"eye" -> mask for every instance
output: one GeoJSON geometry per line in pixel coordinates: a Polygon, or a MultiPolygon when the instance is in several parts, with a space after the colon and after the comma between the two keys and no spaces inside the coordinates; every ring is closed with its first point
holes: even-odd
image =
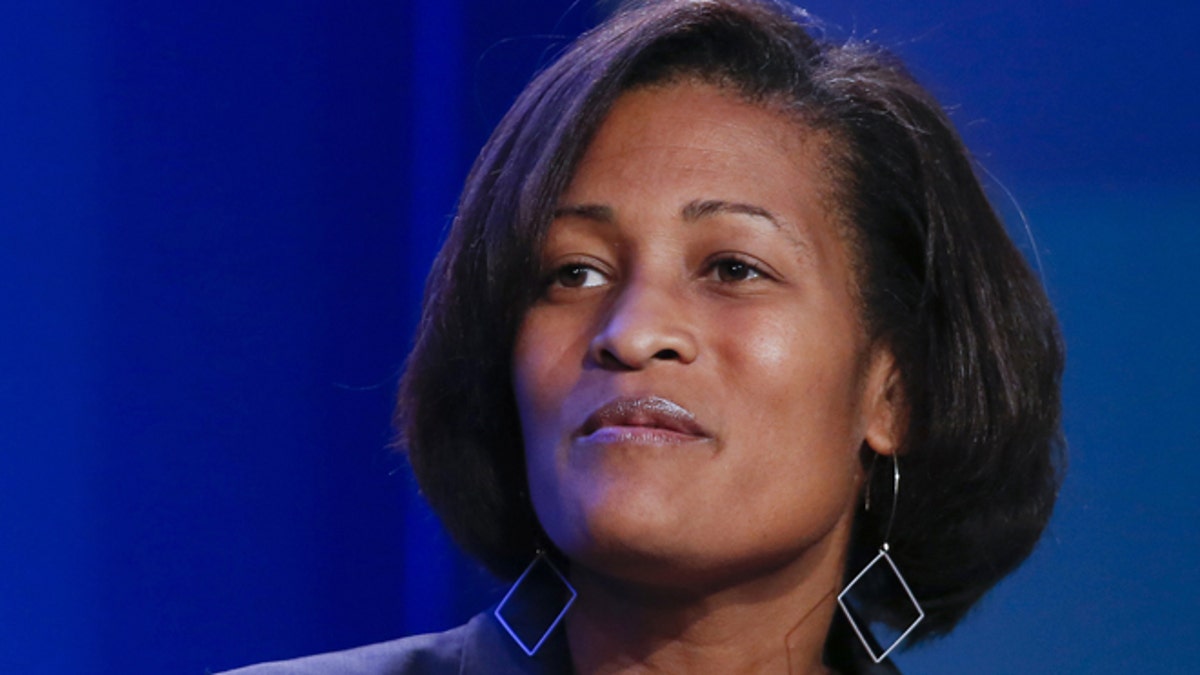
{"type": "Polygon", "coordinates": [[[560,267],[552,273],[549,282],[560,287],[569,288],[591,288],[600,286],[607,282],[607,277],[599,270],[591,266],[580,263],[571,263],[560,267]]]}
{"type": "Polygon", "coordinates": [[[751,263],[736,257],[724,257],[714,261],[711,265],[709,273],[714,276],[716,280],[728,283],[745,281],[762,278],[766,276],[760,268],[751,263]]]}

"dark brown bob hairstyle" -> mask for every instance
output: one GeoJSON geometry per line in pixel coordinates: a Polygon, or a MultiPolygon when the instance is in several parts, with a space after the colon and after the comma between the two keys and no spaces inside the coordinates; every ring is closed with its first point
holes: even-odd
{"type": "MultiPolygon", "coordinates": [[[[721,86],[753,102],[789,110],[802,126],[832,138],[827,165],[853,255],[868,336],[891,349],[900,373],[909,418],[902,453],[902,487],[892,516],[890,461],[869,472],[869,488],[887,508],[859,509],[847,566],[853,574],[878,550],[891,518],[890,551],[928,615],[911,640],[948,632],[981,596],[1029,555],[1050,517],[1061,479],[1060,384],[1064,356],[1055,316],[1039,282],[988,202],[965,148],[939,104],[889,55],[864,43],[830,43],[810,36],[806,14],[770,0],[667,0],[629,4],[579,39],[525,88],[480,153],[468,178],[450,232],[429,276],[416,341],[400,385],[396,424],[423,494],[458,543],[500,577],[514,578],[547,540],[531,508],[511,375],[512,348],[518,325],[537,292],[540,247],[560,197],[598,126],[623,91],[688,78],[721,86]]],[[[879,592],[863,608],[873,620],[906,624],[895,598],[879,592]]],[[[872,467],[873,452],[863,447],[863,466],[872,467]]]]}

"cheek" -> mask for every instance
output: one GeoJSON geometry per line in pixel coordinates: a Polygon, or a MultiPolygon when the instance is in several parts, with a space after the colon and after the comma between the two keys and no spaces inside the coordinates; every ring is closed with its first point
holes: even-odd
{"type": "Polygon", "coordinates": [[[540,373],[543,369],[537,357],[538,351],[530,344],[523,332],[518,336],[514,349],[512,364],[512,385],[520,419],[523,427],[530,421],[532,411],[538,407],[537,395],[540,390],[538,384],[542,378],[540,373]]]}
{"type": "Polygon", "coordinates": [[[564,430],[565,403],[577,385],[588,343],[586,337],[579,329],[579,322],[560,312],[551,312],[542,307],[530,310],[519,328],[514,345],[512,383],[527,452],[541,452],[546,444],[556,442],[564,430]]]}
{"type": "Polygon", "coordinates": [[[834,443],[840,447],[857,447],[860,376],[855,324],[838,316],[822,315],[819,321],[802,313],[775,310],[742,310],[724,315],[718,320],[721,326],[740,326],[738,331],[723,330],[714,346],[722,370],[720,379],[731,400],[754,403],[743,411],[756,427],[777,436],[809,438],[816,447],[834,443]]]}
{"type": "Polygon", "coordinates": [[[529,495],[541,526],[560,550],[571,551],[579,547],[579,528],[573,524],[581,522],[575,500],[567,498],[572,492],[562,479],[563,458],[560,447],[567,425],[564,421],[564,403],[576,381],[568,365],[573,359],[570,339],[561,339],[562,333],[552,328],[553,323],[532,310],[518,332],[514,347],[512,383],[521,427],[529,495]]]}
{"type": "Polygon", "coordinates": [[[557,371],[555,364],[562,360],[562,341],[554,338],[554,331],[548,330],[546,321],[541,319],[535,310],[531,310],[519,328],[514,346],[512,382],[522,422],[534,421],[550,408],[548,404],[553,398],[551,391],[557,387],[552,376],[557,371]]]}
{"type": "Polygon", "coordinates": [[[541,323],[532,317],[527,317],[520,328],[514,345],[512,383],[520,423],[530,495],[543,526],[548,526],[542,514],[546,513],[544,506],[547,499],[553,499],[547,492],[555,483],[555,456],[553,439],[558,423],[559,410],[555,403],[558,397],[556,383],[552,377],[556,371],[554,364],[557,358],[551,350],[558,348],[554,340],[547,339],[541,323]]]}
{"type": "Polygon", "coordinates": [[[787,312],[767,307],[750,307],[721,312],[711,318],[709,334],[715,337],[712,346],[724,383],[755,399],[766,397],[773,403],[775,397],[796,392],[809,384],[815,371],[822,369],[819,355],[814,353],[812,336],[806,335],[800,321],[787,312]]]}

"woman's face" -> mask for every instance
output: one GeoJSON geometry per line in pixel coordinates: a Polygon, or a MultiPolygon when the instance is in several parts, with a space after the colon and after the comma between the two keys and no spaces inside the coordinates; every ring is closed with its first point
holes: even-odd
{"type": "Polygon", "coordinates": [[[654,584],[718,583],[801,561],[809,551],[836,549],[840,563],[861,482],[859,451],[864,440],[883,453],[894,448],[889,356],[870,349],[859,319],[851,261],[831,209],[829,177],[821,158],[829,140],[779,113],[707,84],[685,83],[635,90],[622,95],[590,145],[557,209],[541,257],[544,280],[540,296],[523,319],[516,339],[513,380],[523,434],[532,502],[550,539],[575,563],[613,577],[654,584]]]}

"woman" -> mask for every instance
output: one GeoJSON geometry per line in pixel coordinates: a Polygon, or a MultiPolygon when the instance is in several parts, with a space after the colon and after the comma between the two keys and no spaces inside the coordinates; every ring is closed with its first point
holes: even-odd
{"type": "Polygon", "coordinates": [[[423,492],[459,544],[503,578],[520,579],[501,606],[452,631],[265,667],[270,672],[892,672],[886,656],[899,640],[876,635],[885,626],[911,643],[950,631],[977,599],[1028,556],[1050,516],[1060,477],[1059,386],[1063,351],[1046,295],[989,206],[960,141],[936,102],[891,58],[865,46],[818,43],[804,31],[803,16],[766,0],[652,1],[626,9],[583,37],[526,88],[483,149],[467,182],[451,233],[430,275],[418,338],[401,385],[397,421],[423,492]]]}

